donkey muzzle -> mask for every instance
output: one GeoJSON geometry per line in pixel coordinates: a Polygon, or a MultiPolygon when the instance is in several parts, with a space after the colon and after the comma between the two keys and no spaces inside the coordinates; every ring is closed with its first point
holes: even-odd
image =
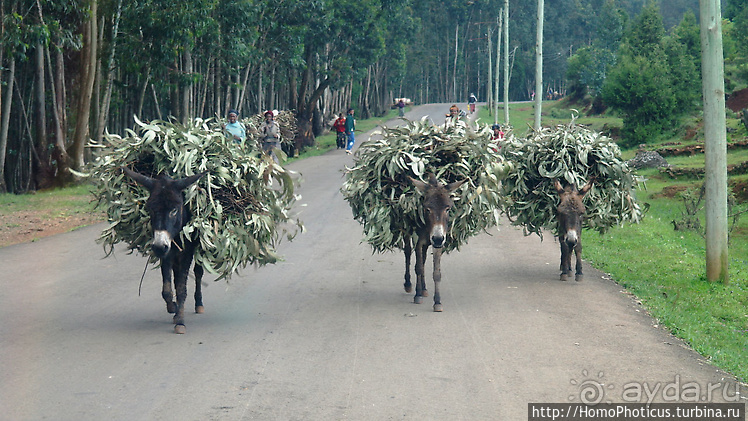
{"type": "Polygon", "coordinates": [[[579,237],[577,231],[573,230],[569,230],[571,231],[567,231],[566,235],[564,237],[564,241],[571,247],[575,246],[578,242],[579,241],[579,237]]]}
{"type": "Polygon", "coordinates": [[[443,225],[436,225],[432,230],[430,238],[431,239],[431,243],[434,248],[440,248],[444,246],[445,238],[445,231],[443,225]]]}
{"type": "Polygon", "coordinates": [[[160,258],[165,256],[169,252],[171,244],[171,235],[165,230],[157,230],[159,231],[154,231],[154,235],[152,245],[152,249],[156,256],[160,258]]]}

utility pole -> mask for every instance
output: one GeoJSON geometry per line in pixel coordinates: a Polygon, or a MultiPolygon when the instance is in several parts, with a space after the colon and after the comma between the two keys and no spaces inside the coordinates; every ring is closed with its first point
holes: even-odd
{"type": "Polygon", "coordinates": [[[724,72],[720,0],[700,0],[700,32],[702,55],[702,73],[704,106],[705,154],[705,197],[706,241],[706,264],[707,280],[711,282],[718,281],[728,283],[727,190],[726,143],[724,72]]]}
{"type": "Polygon", "coordinates": [[[493,95],[493,83],[492,60],[492,37],[490,25],[487,30],[488,46],[487,44],[488,58],[488,74],[487,93],[488,103],[489,115],[493,114],[494,110],[493,95]]]}
{"type": "Polygon", "coordinates": [[[536,93],[535,102],[535,113],[534,130],[539,131],[541,127],[542,100],[543,74],[543,32],[544,10],[544,0],[538,0],[537,21],[536,50],[536,80],[535,89],[536,93]]]}
{"type": "Polygon", "coordinates": [[[509,126],[509,0],[505,0],[504,15],[504,81],[504,104],[505,124],[509,126]]]}
{"type": "Polygon", "coordinates": [[[499,90],[500,59],[501,55],[501,36],[503,28],[503,13],[504,15],[503,9],[499,12],[498,23],[496,52],[495,72],[494,91],[493,105],[494,109],[494,124],[498,124],[498,112],[499,90]]]}

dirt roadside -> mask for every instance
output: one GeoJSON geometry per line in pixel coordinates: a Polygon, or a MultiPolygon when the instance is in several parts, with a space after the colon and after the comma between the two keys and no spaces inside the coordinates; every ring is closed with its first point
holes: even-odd
{"type": "Polygon", "coordinates": [[[45,237],[67,232],[86,226],[105,221],[105,216],[97,212],[93,213],[64,209],[52,214],[47,210],[26,210],[14,212],[8,212],[0,209],[0,247],[23,243],[32,242],[45,237]]]}

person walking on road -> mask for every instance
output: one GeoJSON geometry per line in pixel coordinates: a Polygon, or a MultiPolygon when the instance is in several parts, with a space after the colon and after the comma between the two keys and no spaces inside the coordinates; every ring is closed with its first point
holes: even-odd
{"type": "Polygon", "coordinates": [[[339,113],[339,118],[334,121],[333,127],[336,131],[337,138],[336,139],[336,149],[344,149],[346,145],[346,130],[345,126],[346,122],[346,119],[343,113],[339,113]]]}
{"type": "Polygon", "coordinates": [[[400,117],[404,117],[405,111],[404,112],[406,104],[402,98],[400,98],[397,104],[397,106],[399,110],[399,115],[400,117]]]}
{"type": "Polygon", "coordinates": [[[262,139],[262,149],[264,154],[271,156],[276,163],[280,162],[274,151],[280,144],[280,127],[274,119],[274,111],[269,110],[264,113],[266,120],[261,127],[262,139]]]}
{"type": "Polygon", "coordinates": [[[477,100],[477,98],[474,93],[471,93],[468,99],[468,103],[469,109],[470,114],[473,114],[475,112],[475,108],[477,100]]]}
{"type": "Polygon", "coordinates": [[[354,136],[355,126],[354,112],[353,108],[348,108],[345,124],[345,132],[347,136],[347,140],[346,153],[351,155],[352,151],[352,148],[355,142],[355,134],[354,136]]]}

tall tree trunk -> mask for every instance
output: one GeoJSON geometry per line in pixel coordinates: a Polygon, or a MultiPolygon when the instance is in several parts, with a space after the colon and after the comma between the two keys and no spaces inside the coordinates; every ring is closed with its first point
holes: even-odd
{"type": "Polygon", "coordinates": [[[192,98],[192,81],[193,65],[191,51],[191,47],[186,47],[184,54],[184,72],[187,76],[187,81],[182,88],[181,122],[186,125],[192,116],[191,112],[192,98]]]}
{"type": "Polygon", "coordinates": [[[504,15],[504,96],[504,108],[505,124],[509,126],[509,0],[505,0],[504,15]]]}
{"type": "Polygon", "coordinates": [[[5,90],[5,97],[3,98],[2,111],[0,118],[0,193],[4,193],[8,191],[5,181],[5,164],[7,147],[9,123],[11,110],[13,91],[15,79],[15,59],[11,56],[8,60],[8,73],[7,86],[5,90]]]}
{"type": "Polygon", "coordinates": [[[55,84],[57,88],[55,91],[56,98],[55,103],[60,121],[60,125],[63,136],[63,143],[64,141],[66,150],[68,146],[67,141],[68,126],[67,111],[67,96],[65,82],[65,71],[64,54],[62,50],[58,48],[55,48],[55,84]]]}
{"type": "Polygon", "coordinates": [[[107,124],[113,86],[113,82],[115,66],[115,52],[117,44],[118,30],[121,16],[122,0],[118,0],[114,20],[112,31],[112,35],[110,53],[107,63],[107,79],[104,89],[104,93],[98,116],[97,131],[96,139],[100,141],[103,137],[103,134],[107,124]]]}
{"type": "MultiPolygon", "coordinates": [[[[144,77],[146,78],[141,85],[142,86],[138,94],[136,106],[135,113],[139,118],[143,115],[143,109],[145,102],[145,98],[147,94],[147,89],[150,83],[150,76],[151,72],[150,69],[150,65],[147,65],[144,77]]],[[[158,110],[158,104],[156,100],[156,111],[160,120],[160,110],[158,110]]],[[[154,99],[155,97],[155,90],[154,92],[154,99]]]]}
{"type": "Polygon", "coordinates": [[[457,85],[456,70],[457,66],[458,48],[458,39],[459,25],[457,23],[455,33],[455,45],[454,58],[452,74],[452,97],[453,101],[457,101],[457,93],[456,89],[457,85]]]}
{"type": "Polygon", "coordinates": [[[80,69],[80,92],[77,107],[77,116],[72,148],[73,168],[79,170],[85,165],[84,155],[84,151],[88,136],[89,130],[89,121],[92,95],[95,76],[95,66],[98,46],[97,43],[97,0],[89,0],[90,12],[90,17],[84,25],[83,32],[83,48],[81,56],[80,69]]]}
{"type": "Polygon", "coordinates": [[[501,45],[503,26],[503,9],[501,9],[499,14],[498,23],[496,53],[495,69],[494,94],[493,102],[494,104],[495,118],[494,122],[498,125],[498,117],[499,88],[500,72],[501,50],[501,45]]]}
{"type": "Polygon", "coordinates": [[[49,50],[48,46],[45,46],[45,52],[50,81],[49,85],[53,102],[51,109],[53,114],[54,136],[52,157],[56,163],[55,184],[59,186],[63,186],[72,181],[72,175],[69,170],[71,164],[71,160],[67,150],[65,135],[60,110],[65,108],[65,104],[57,104],[58,95],[57,91],[65,87],[57,85],[58,77],[54,74],[49,50]]]}
{"type": "Polygon", "coordinates": [[[35,146],[46,151],[47,143],[47,133],[46,126],[47,122],[46,115],[46,101],[45,97],[46,91],[45,65],[44,54],[44,45],[40,42],[36,44],[34,58],[35,69],[34,72],[35,76],[34,95],[34,120],[36,134],[35,137],[35,146]]]}

